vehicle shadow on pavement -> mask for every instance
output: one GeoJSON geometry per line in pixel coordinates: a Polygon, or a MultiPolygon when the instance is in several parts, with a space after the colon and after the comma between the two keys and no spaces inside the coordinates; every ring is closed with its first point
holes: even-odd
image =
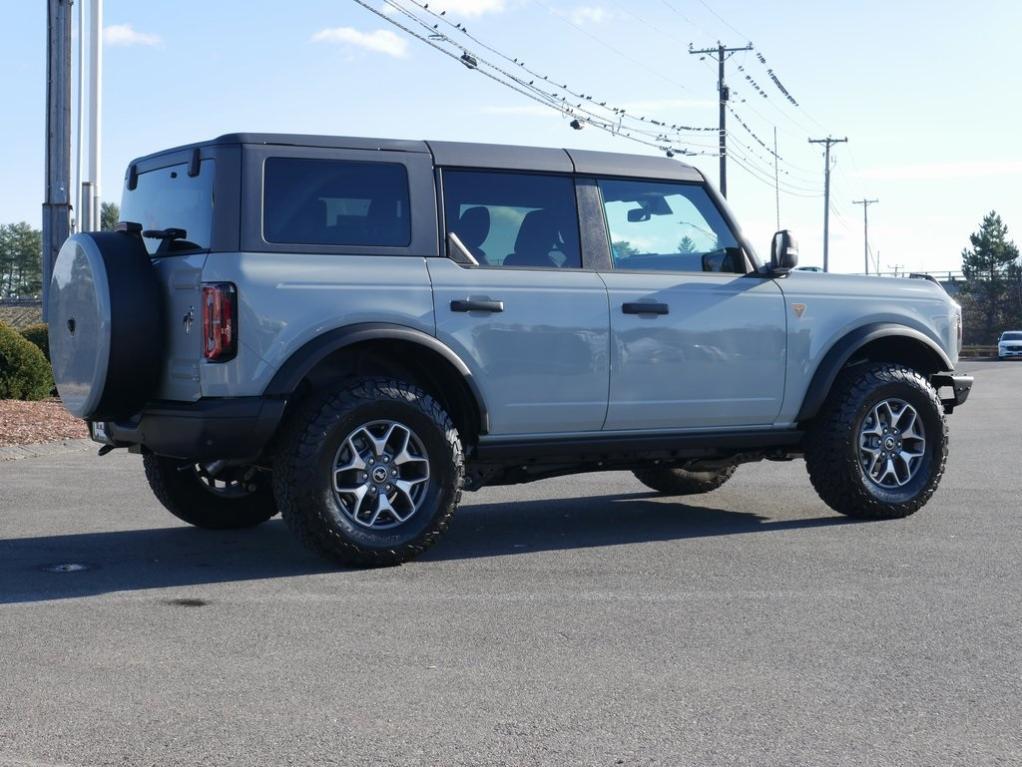
{"type": "Polygon", "coordinates": [[[83,597],[113,592],[285,577],[326,572],[337,569],[304,550],[292,537],[278,517],[254,529],[239,531],[211,531],[177,527],[48,536],[0,540],[0,604],[7,604],[83,597]],[[77,572],[50,572],[47,567],[61,564],[84,565],[87,569],[77,572]]]}
{"type": "MultiPolygon", "coordinates": [[[[183,527],[45,536],[0,540],[0,605],[85,597],[115,592],[287,577],[333,572],[346,573],[302,549],[278,518],[248,531],[206,531],[183,527]],[[47,569],[56,565],[83,565],[85,569],[74,572],[53,572],[47,569]]],[[[466,559],[559,550],[820,527],[851,523],[840,516],[773,520],[753,513],[729,511],[686,504],[648,492],[583,498],[466,505],[456,515],[451,527],[422,558],[422,562],[466,559]]]]}
{"type": "Polygon", "coordinates": [[[802,529],[854,524],[856,520],[834,514],[820,517],[773,519],[750,512],[740,512],[697,506],[651,492],[641,492],[607,496],[473,505],[459,509],[449,530],[420,558],[423,562],[518,554],[540,551],[598,547],[714,536],[802,529]]]}

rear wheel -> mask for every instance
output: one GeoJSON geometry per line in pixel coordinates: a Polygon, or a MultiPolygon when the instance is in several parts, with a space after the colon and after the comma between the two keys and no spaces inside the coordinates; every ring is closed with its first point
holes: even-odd
{"type": "Polygon", "coordinates": [[[655,491],[669,495],[687,495],[705,493],[717,489],[730,479],[736,470],[737,464],[711,471],[692,471],[680,468],[665,466],[657,466],[634,470],[633,473],[638,480],[655,491]]]}
{"type": "Polygon", "coordinates": [[[460,497],[464,474],[462,447],[457,430],[439,403],[417,385],[382,377],[353,380],[338,391],[313,400],[291,423],[279,449],[274,469],[275,493],[286,524],[308,548],[341,564],[377,566],[400,564],[422,553],[447,529],[460,497]]]}
{"type": "Polygon", "coordinates": [[[145,473],[151,488],[159,501],[175,516],[192,525],[207,529],[235,529],[253,527],[273,517],[277,512],[269,474],[254,467],[228,467],[213,477],[201,464],[149,454],[144,457],[145,473]]]}
{"type": "Polygon", "coordinates": [[[851,517],[881,519],[905,517],[922,508],[934,493],[944,472],[948,447],[947,426],[938,394],[924,376],[914,370],[894,364],[871,364],[851,367],[839,377],[823,410],[808,430],[806,441],[806,465],[813,485],[820,497],[834,510],[851,517]]]}

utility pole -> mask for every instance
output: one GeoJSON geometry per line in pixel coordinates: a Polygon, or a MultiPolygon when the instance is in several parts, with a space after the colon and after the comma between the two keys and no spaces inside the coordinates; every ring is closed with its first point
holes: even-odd
{"type": "Polygon", "coordinates": [[[60,248],[70,233],[70,167],[71,133],[71,0],[48,0],[47,13],[47,47],[45,197],[42,220],[42,239],[43,313],[46,318],[46,302],[52,269],[60,248]]]}
{"type": "Polygon", "coordinates": [[[778,156],[778,152],[777,129],[775,124],[773,128],[774,150],[775,190],[776,229],[779,232],[781,228],[780,223],[779,197],[779,179],[778,156]]]}
{"type": "Polygon", "coordinates": [[[716,55],[718,62],[719,125],[719,183],[721,195],[726,198],[727,194],[726,155],[726,117],[727,103],[729,99],[729,89],[725,81],[725,61],[733,52],[748,51],[754,49],[751,44],[741,47],[728,47],[718,42],[717,48],[695,50],[690,47],[689,53],[701,55],[716,55]]]}
{"type": "Polygon", "coordinates": [[[814,144],[825,144],[825,196],[823,260],[823,266],[824,272],[829,272],[829,235],[830,181],[831,169],[830,152],[832,144],[845,143],[848,141],[847,137],[840,139],[835,139],[829,136],[824,139],[809,139],[809,143],[814,144]]]}
{"type": "Polygon", "coordinates": [[[853,200],[853,204],[862,205],[864,214],[864,252],[865,274],[869,275],[869,249],[868,226],[868,209],[871,204],[876,204],[880,201],[877,199],[853,200]]]}

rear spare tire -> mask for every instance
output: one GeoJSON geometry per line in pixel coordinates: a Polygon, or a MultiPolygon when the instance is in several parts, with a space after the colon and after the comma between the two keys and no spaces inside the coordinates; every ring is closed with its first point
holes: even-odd
{"type": "Polygon", "coordinates": [[[62,246],[55,262],[48,298],[49,345],[56,386],[65,407],[74,415],[87,420],[117,420],[138,412],[155,391],[159,383],[164,354],[163,291],[142,240],[137,234],[119,231],[83,233],[72,236],[62,246]]]}

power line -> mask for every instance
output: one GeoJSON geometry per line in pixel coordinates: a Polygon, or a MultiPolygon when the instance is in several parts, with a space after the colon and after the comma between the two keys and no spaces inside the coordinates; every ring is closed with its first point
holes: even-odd
{"type": "Polygon", "coordinates": [[[696,23],[668,0],[661,0],[662,4],[666,6],[685,21],[697,31],[702,34],[705,34],[704,30],[696,23]]]}
{"type": "MultiPolygon", "coordinates": [[[[542,0],[531,0],[537,4],[545,8],[553,15],[566,24],[615,53],[619,56],[648,71],[663,80],[683,90],[688,90],[687,86],[663,74],[662,70],[648,65],[626,53],[610,43],[582,27],[542,0]]],[[[418,4],[417,0],[408,0],[412,2],[418,4]]]]}
{"type": "MultiPolygon", "coordinates": [[[[779,155],[774,158],[774,151],[745,121],[733,107],[729,104],[728,109],[737,122],[754,141],[775,159],[779,160],[788,165],[797,172],[797,175],[808,177],[812,172],[807,169],[797,165],[779,155]]],[[[784,173],[791,175],[785,169],[784,173]]]]}
{"type": "Polygon", "coordinates": [[[777,142],[777,130],[775,125],[773,131],[774,150],[773,151],[775,176],[775,191],[776,227],[779,232],[781,228],[780,223],[780,196],[779,185],[778,162],[779,156],[777,142]]]}
{"type": "MultiPolygon", "coordinates": [[[[598,106],[612,113],[614,120],[622,123],[626,120],[631,121],[634,129],[641,129],[636,123],[643,123],[661,128],[660,134],[669,130],[677,133],[692,132],[708,132],[716,129],[706,126],[694,126],[670,123],[647,116],[633,113],[624,107],[616,107],[590,94],[573,89],[562,81],[528,66],[521,57],[512,57],[470,33],[464,24],[452,22],[444,12],[438,13],[419,0],[403,0],[439,22],[432,25],[417,17],[395,0],[383,0],[389,6],[424,28],[432,39],[447,42],[467,53],[468,49],[438,32],[440,24],[455,30],[479,46],[511,64],[519,71],[527,73],[534,79],[528,83],[516,75],[504,73],[525,87],[533,87],[538,80],[594,107],[598,106]]],[[[588,111],[579,104],[576,108],[588,111]]],[[[558,99],[555,94],[544,93],[558,99]]]]}
{"type": "Polygon", "coordinates": [[[744,34],[732,25],[723,17],[718,13],[704,0],[699,0],[700,4],[704,6],[707,10],[732,31],[740,37],[747,39],[749,39],[747,35],[744,34]]]}
{"type": "MultiPolygon", "coordinates": [[[[385,4],[427,30],[426,35],[418,33],[392,16],[371,5],[365,0],[352,0],[357,4],[411,36],[439,51],[448,57],[502,85],[566,116],[575,118],[572,123],[573,127],[579,128],[586,124],[659,150],[671,156],[677,154],[694,155],[711,153],[693,151],[682,146],[677,146],[669,142],[668,131],[652,131],[644,127],[624,126],[625,110],[619,110],[617,115],[606,116],[598,114],[585,106],[583,100],[576,104],[570,104],[565,96],[560,96],[545,90],[533,81],[529,82],[484,58],[475,52],[444,35],[434,33],[439,24],[431,25],[392,0],[385,0],[385,4]],[[455,51],[448,50],[441,43],[455,47],[455,51]]],[[[656,121],[656,127],[664,127],[660,121],[656,121]]],[[[695,145],[686,140],[689,145],[695,145]]]]}
{"type": "MultiPolygon", "coordinates": [[[[367,0],[353,0],[359,5],[406,33],[463,65],[567,118],[571,118],[572,127],[579,128],[588,125],[672,156],[676,154],[710,156],[718,156],[710,145],[699,143],[681,133],[715,130],[711,128],[673,124],[647,116],[631,114],[627,108],[614,106],[580,90],[573,89],[564,81],[531,68],[521,59],[509,55],[471,34],[464,24],[451,21],[443,12],[438,13],[419,0],[403,0],[431,19],[424,19],[396,0],[384,0],[384,9],[371,6],[367,0]],[[440,31],[441,27],[452,29],[472,42],[477,48],[470,48],[440,31]],[[479,53],[480,48],[513,66],[509,68],[494,63],[479,53]],[[388,8],[422,30],[420,34],[387,11],[388,8]]],[[[746,151],[734,150],[735,162],[757,180],[779,188],[786,194],[803,197],[819,197],[818,192],[784,183],[777,185],[767,179],[769,171],[756,169],[757,161],[769,162],[735,137],[736,146],[746,151]]]]}

